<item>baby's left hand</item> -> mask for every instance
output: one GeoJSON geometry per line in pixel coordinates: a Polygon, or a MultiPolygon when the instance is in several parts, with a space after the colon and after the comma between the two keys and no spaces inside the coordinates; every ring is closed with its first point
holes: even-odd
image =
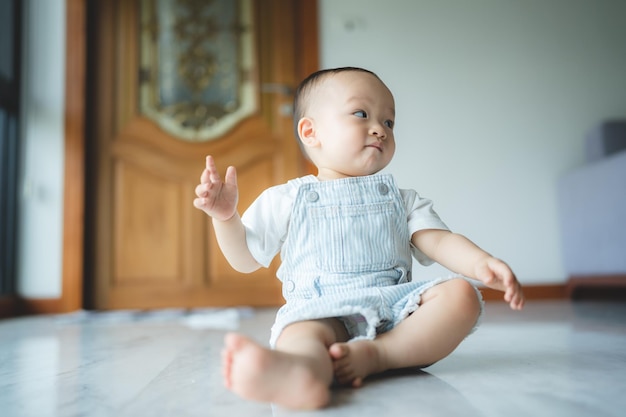
{"type": "Polygon", "coordinates": [[[504,292],[504,300],[509,303],[511,308],[515,310],[521,310],[524,304],[525,298],[520,284],[510,267],[504,262],[499,259],[492,257],[488,257],[478,263],[475,267],[476,277],[487,286],[494,289],[499,290],[504,292]]]}

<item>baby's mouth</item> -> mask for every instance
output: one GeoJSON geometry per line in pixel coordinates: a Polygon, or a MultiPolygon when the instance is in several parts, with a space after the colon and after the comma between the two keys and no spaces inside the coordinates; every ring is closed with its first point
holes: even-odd
{"type": "Polygon", "coordinates": [[[380,152],[384,151],[383,150],[381,145],[376,143],[368,145],[365,146],[367,147],[371,147],[376,149],[380,152]]]}

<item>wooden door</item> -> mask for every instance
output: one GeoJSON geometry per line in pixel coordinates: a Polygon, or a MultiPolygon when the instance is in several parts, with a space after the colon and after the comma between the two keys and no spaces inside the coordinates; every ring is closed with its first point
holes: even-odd
{"type": "Polygon", "coordinates": [[[317,69],[316,3],[310,0],[251,0],[250,9],[254,61],[245,75],[253,85],[255,109],[211,140],[185,139],[149,117],[139,104],[142,79],[146,74],[140,63],[144,46],[140,38],[145,2],[124,0],[103,0],[96,2],[91,14],[94,31],[91,45],[90,78],[92,85],[89,95],[91,121],[88,138],[90,144],[92,172],[88,194],[94,199],[86,205],[93,213],[88,240],[91,250],[88,259],[88,276],[92,275],[93,308],[104,309],[221,306],[233,305],[270,306],[282,304],[279,282],[275,276],[277,260],[269,268],[245,275],[236,272],[227,264],[216,243],[209,217],[193,207],[194,191],[208,154],[213,154],[222,173],[228,165],[237,166],[240,192],[239,208],[241,213],[263,189],[303,174],[305,166],[294,138],[290,110],[293,87],[308,73],[317,69]]]}

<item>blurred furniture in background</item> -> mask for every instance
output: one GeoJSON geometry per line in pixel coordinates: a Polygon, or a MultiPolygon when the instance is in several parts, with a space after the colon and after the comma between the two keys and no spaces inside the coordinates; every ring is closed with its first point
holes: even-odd
{"type": "Polygon", "coordinates": [[[565,269],[569,277],[568,288],[569,295],[576,298],[588,295],[623,297],[626,293],[626,120],[612,120],[601,123],[586,139],[586,164],[564,175],[559,181],[558,188],[562,243],[565,269]]]}

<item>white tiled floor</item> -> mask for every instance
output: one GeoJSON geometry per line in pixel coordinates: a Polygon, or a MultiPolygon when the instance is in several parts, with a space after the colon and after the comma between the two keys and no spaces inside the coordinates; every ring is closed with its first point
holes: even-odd
{"type": "MultiPolygon", "coordinates": [[[[501,303],[488,303],[483,323],[450,357],[424,370],[411,370],[369,379],[362,389],[337,389],[330,407],[322,411],[294,413],[240,400],[221,386],[219,359],[224,330],[210,329],[216,324],[205,321],[215,315],[189,315],[184,312],[80,314],[0,320],[0,415],[4,417],[87,416],[290,416],[453,416],[626,416],[626,303],[573,303],[563,302],[530,302],[522,313],[511,312],[501,303]]],[[[240,316],[239,330],[262,341],[267,339],[275,310],[237,310],[240,316]]],[[[235,326],[238,320],[234,310],[221,313],[217,324],[235,326]]]]}

